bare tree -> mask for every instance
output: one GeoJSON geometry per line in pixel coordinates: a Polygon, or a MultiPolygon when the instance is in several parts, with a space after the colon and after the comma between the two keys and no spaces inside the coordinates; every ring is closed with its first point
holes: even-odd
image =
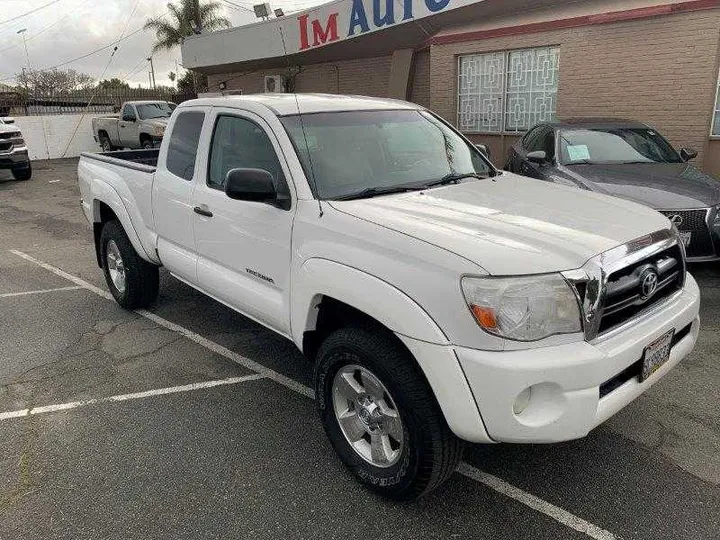
{"type": "Polygon", "coordinates": [[[87,90],[94,86],[95,79],[89,75],[72,69],[64,71],[55,69],[43,71],[29,70],[17,75],[16,79],[21,87],[25,88],[32,94],[56,94],[69,93],[76,90],[87,90]]]}

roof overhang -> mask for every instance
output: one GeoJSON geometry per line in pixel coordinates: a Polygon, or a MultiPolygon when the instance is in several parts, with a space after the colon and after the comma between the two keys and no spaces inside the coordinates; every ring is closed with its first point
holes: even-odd
{"type": "Polygon", "coordinates": [[[276,19],[187,38],[182,46],[183,66],[206,74],[252,71],[261,67],[267,68],[309,64],[347,59],[388,55],[399,49],[419,49],[430,43],[433,36],[444,27],[460,24],[469,20],[483,20],[568,3],[572,0],[384,0],[339,0],[276,19]],[[379,5],[379,12],[374,12],[374,7],[379,5]]]}

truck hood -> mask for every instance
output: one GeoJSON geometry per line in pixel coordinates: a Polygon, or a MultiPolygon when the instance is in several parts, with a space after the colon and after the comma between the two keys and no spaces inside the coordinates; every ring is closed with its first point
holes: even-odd
{"type": "Polygon", "coordinates": [[[596,193],[529,179],[510,173],[504,173],[495,179],[474,180],[424,191],[349,201],[334,201],[330,204],[337,210],[443,248],[472,261],[494,275],[514,275],[551,272],[579,268],[590,258],[614,247],[657,230],[669,228],[669,221],[657,212],[634,203],[596,193]]]}
{"type": "Polygon", "coordinates": [[[19,132],[21,131],[19,127],[15,124],[4,124],[0,123],[0,133],[6,133],[19,132]]]}
{"type": "Polygon", "coordinates": [[[161,117],[162,118],[156,118],[145,120],[143,120],[144,124],[163,126],[167,126],[168,123],[170,118],[169,117],[165,118],[161,117]]]}
{"type": "Polygon", "coordinates": [[[671,210],[698,208],[706,208],[720,203],[720,181],[687,163],[642,163],[638,164],[583,164],[566,167],[566,172],[572,177],[578,176],[578,180],[585,180],[583,184],[593,190],[641,203],[656,209],[671,210]]]}

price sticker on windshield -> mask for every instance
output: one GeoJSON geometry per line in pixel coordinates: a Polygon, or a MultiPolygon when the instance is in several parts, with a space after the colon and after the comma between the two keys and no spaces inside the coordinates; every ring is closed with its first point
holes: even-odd
{"type": "Polygon", "coordinates": [[[590,160],[590,154],[587,145],[568,145],[567,150],[569,157],[571,161],[575,161],[590,160]]]}

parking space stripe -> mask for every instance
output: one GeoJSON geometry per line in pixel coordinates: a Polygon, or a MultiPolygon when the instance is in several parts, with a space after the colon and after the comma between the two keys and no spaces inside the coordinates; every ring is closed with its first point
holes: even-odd
{"type": "MultiPolygon", "coordinates": [[[[499,478],[482,471],[465,462],[461,462],[457,472],[494,490],[574,530],[584,534],[596,540],[617,540],[615,535],[559,507],[506,482],[499,478]]],[[[298,393],[314,399],[314,390],[254,361],[244,357],[192,331],[145,310],[135,310],[136,313],[171,331],[178,333],[200,345],[251,370],[256,371],[258,375],[247,377],[268,378],[298,393]]],[[[80,287],[108,299],[114,299],[110,293],[64,271],[17,250],[9,250],[14,254],[74,283],[80,287]]],[[[35,413],[43,407],[35,409],[0,413],[0,419],[20,417],[35,413]]],[[[122,401],[121,396],[90,401],[122,401]]],[[[60,411],[70,407],[66,404],[51,406],[60,411]]],[[[47,409],[41,412],[54,412],[47,409]]],[[[77,402],[81,407],[84,402],[77,402]]],[[[137,395],[146,394],[142,392],[137,395]]]]}
{"type": "Polygon", "coordinates": [[[63,287],[50,289],[27,291],[11,293],[4,293],[0,294],[0,298],[8,298],[25,296],[42,294],[65,291],[81,290],[84,287],[78,286],[71,286],[67,287],[63,287]]]}
{"type": "Polygon", "coordinates": [[[486,486],[533,509],[546,515],[563,524],[596,540],[616,540],[616,536],[612,533],[599,527],[523,490],[514,486],[495,476],[478,469],[463,461],[459,466],[457,472],[486,486]]]}
{"type": "Polygon", "coordinates": [[[260,374],[253,374],[244,376],[194,383],[186,385],[155,389],[146,391],[72,402],[61,404],[56,404],[0,413],[0,421],[9,419],[68,410],[110,402],[120,402],[151,397],[192,391],[220,386],[226,386],[266,378],[260,374]]]}

